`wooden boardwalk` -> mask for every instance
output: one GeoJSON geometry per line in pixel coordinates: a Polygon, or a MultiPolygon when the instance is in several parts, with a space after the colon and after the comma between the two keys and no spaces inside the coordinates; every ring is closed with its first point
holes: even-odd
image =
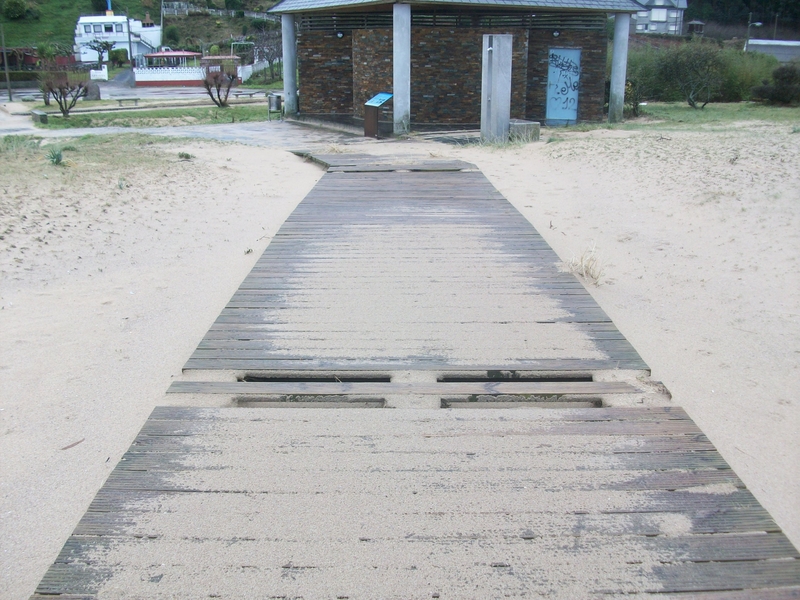
{"type": "Polygon", "coordinates": [[[287,220],[184,367],[188,370],[281,371],[288,370],[512,370],[589,372],[605,369],[649,370],[646,364],[576,278],[559,270],[560,260],[539,234],[472,164],[455,161],[379,162],[373,157],[333,155],[313,157],[330,169],[287,220]]]}
{"type": "Polygon", "coordinates": [[[685,412],[675,406],[605,407],[605,399],[639,392],[649,368],[582,286],[558,268],[558,258],[540,236],[472,165],[455,161],[389,160],[350,155],[313,156],[330,170],[286,222],[185,365],[185,379],[172,384],[172,393],[231,396],[237,408],[157,407],[95,498],[32,598],[367,598],[371,599],[539,597],[560,598],[800,599],[800,554],[685,412]],[[394,397],[436,397],[424,410],[382,410],[394,397]],[[558,409],[497,410],[502,399],[558,409]],[[296,406],[346,406],[352,410],[315,410],[296,406]],[[440,410],[468,406],[482,410],[440,410]]]}
{"type": "Polygon", "coordinates": [[[90,506],[33,597],[42,600],[58,594],[72,598],[383,598],[612,597],[627,594],[668,598],[680,592],[680,598],[800,598],[800,555],[693,422],[679,408],[483,411],[302,410],[157,408],[90,506]]]}

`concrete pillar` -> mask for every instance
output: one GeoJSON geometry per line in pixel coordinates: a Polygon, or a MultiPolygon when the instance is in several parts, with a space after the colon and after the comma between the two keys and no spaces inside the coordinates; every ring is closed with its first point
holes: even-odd
{"type": "Polygon", "coordinates": [[[492,142],[508,142],[510,121],[513,35],[504,34],[502,35],[483,35],[482,72],[481,111],[481,137],[483,141],[492,142]]]}
{"type": "Polygon", "coordinates": [[[401,134],[408,133],[410,128],[410,104],[411,56],[411,7],[407,4],[393,4],[393,96],[394,134],[401,134]]]}
{"type": "Polygon", "coordinates": [[[616,13],[612,57],[612,63],[610,87],[608,122],[613,123],[620,122],[623,118],[624,98],[626,79],[627,60],[630,20],[630,15],[626,13],[616,13]]]}
{"type": "Polygon", "coordinates": [[[295,24],[295,18],[293,14],[282,14],[282,21],[283,72],[284,76],[284,109],[287,116],[298,113],[297,76],[297,42],[295,24]]]}

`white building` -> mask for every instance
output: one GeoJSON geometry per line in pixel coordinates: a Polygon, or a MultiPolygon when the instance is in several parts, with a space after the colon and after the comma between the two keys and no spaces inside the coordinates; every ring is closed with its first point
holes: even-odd
{"type": "Polygon", "coordinates": [[[155,52],[161,46],[162,36],[161,27],[153,23],[148,14],[144,21],[137,20],[111,14],[100,16],[81,16],[76,24],[74,52],[77,61],[87,63],[98,62],[98,53],[85,46],[93,40],[110,41],[114,43],[114,49],[124,49],[129,51],[129,58],[140,59],[143,54],[155,52]],[[130,23],[130,41],[128,33],[128,23],[130,23]]]}
{"type": "Polygon", "coordinates": [[[635,33],[653,33],[681,35],[683,28],[683,16],[687,6],[687,0],[638,0],[644,8],[632,16],[631,27],[635,33]]]}

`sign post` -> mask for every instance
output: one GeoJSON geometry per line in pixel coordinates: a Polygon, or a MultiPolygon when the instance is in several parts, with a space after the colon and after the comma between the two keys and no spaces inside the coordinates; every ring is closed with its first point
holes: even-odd
{"type": "Polygon", "coordinates": [[[389,100],[393,97],[393,94],[384,92],[376,95],[366,102],[364,110],[365,114],[364,119],[364,136],[378,138],[379,109],[389,100]]]}

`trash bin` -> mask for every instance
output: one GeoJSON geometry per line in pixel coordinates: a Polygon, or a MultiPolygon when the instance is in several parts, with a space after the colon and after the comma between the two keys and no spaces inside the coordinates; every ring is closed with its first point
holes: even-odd
{"type": "Polygon", "coordinates": [[[268,97],[268,110],[272,111],[281,112],[281,104],[282,104],[280,96],[275,94],[270,94],[268,97]]]}
{"type": "Polygon", "coordinates": [[[364,116],[364,136],[378,138],[379,108],[394,96],[390,93],[379,93],[365,103],[364,116]]]}

